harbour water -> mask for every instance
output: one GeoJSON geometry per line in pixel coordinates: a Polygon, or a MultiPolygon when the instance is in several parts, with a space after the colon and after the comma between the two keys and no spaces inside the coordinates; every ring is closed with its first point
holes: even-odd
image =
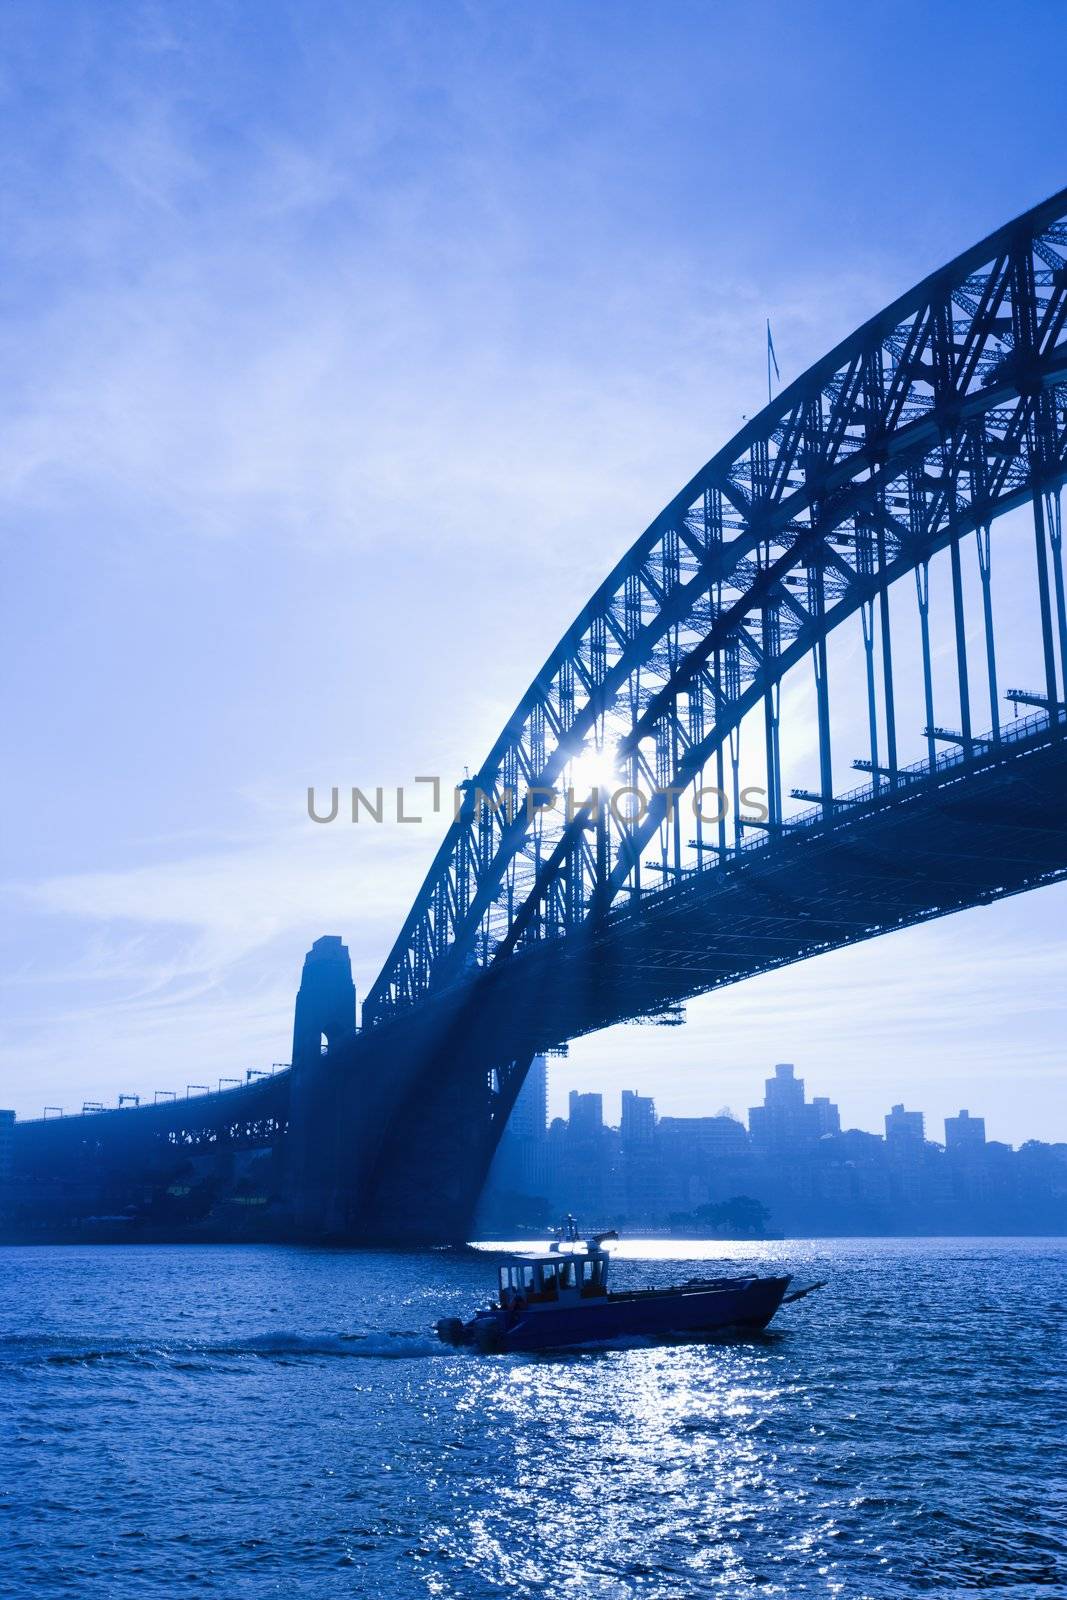
{"type": "Polygon", "coordinates": [[[635,1241],[623,1246],[612,1269],[619,1284],[669,1283],[707,1269],[788,1267],[799,1279],[828,1278],[826,1290],[780,1313],[766,1336],[711,1345],[635,1346],[529,1357],[486,1357],[443,1349],[428,1331],[437,1315],[467,1313],[489,1296],[494,1263],[472,1252],[337,1252],[265,1247],[27,1248],[0,1252],[0,1594],[128,1599],[182,1595],[337,1597],[679,1597],[956,1595],[972,1590],[1016,1600],[1067,1592],[1065,1240],[944,1240],[812,1241],[741,1245],[635,1241]]]}

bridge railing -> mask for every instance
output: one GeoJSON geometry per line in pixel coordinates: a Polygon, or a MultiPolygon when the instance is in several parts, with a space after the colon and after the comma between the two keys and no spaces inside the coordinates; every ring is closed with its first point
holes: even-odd
{"type": "Polygon", "coordinates": [[[184,1096],[173,1095],[168,1091],[156,1091],[158,1098],[151,1102],[128,1104],[129,1096],[121,1096],[118,1106],[86,1101],[79,1110],[68,1112],[58,1107],[47,1107],[45,1116],[34,1118],[20,1118],[18,1124],[20,1128],[36,1123],[61,1121],[65,1123],[122,1117],[128,1119],[137,1116],[140,1121],[165,1121],[184,1114],[182,1108],[223,1101],[229,1104],[255,1099],[274,1079],[290,1070],[291,1063],[272,1063],[269,1069],[246,1069],[245,1080],[220,1078],[217,1087],[189,1085],[184,1096]]]}
{"type": "MultiPolygon", "coordinates": [[[[925,758],[898,768],[898,781],[908,782],[994,756],[999,745],[1025,742],[1050,728],[1052,720],[1048,711],[1039,711],[1001,725],[995,737],[992,731],[971,737],[970,749],[962,743],[939,754],[933,765],[925,758]]],[[[866,802],[888,799],[895,790],[891,780],[887,777],[841,793],[833,797],[834,808],[853,808],[866,802]]],[[[815,805],[783,820],[783,830],[813,826],[826,821],[822,806],[815,805]]],[[[744,842],[742,849],[760,848],[768,842],[767,836],[744,842]]],[[[1056,713],[1060,725],[1067,725],[1067,717],[1062,709],[1056,713]]]]}

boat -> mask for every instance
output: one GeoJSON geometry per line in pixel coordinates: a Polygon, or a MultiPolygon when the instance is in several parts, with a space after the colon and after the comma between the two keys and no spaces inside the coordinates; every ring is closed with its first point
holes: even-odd
{"type": "Polygon", "coordinates": [[[456,1317],[441,1318],[436,1325],[437,1336],[446,1344],[491,1352],[526,1352],[637,1337],[667,1338],[716,1336],[728,1331],[752,1332],[764,1329],[782,1304],[798,1300],[824,1284],[818,1282],[789,1293],[790,1275],[692,1278],[674,1287],[613,1292],[608,1289],[610,1254],[603,1245],[619,1236],[615,1229],[580,1237],[575,1218],[569,1217],[548,1250],[510,1253],[499,1266],[499,1298],[466,1321],[456,1317]]]}

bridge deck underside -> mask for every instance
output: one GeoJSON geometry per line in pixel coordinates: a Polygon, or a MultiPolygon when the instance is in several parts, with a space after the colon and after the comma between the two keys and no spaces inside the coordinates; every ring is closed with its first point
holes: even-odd
{"type": "Polygon", "coordinates": [[[63,1184],[74,1172],[103,1171],[148,1173],[179,1166],[195,1151],[262,1147],[276,1140],[285,1127],[288,1115],[289,1073],[284,1073],[238,1089],[148,1106],[22,1122],[16,1124],[15,1161],[17,1175],[63,1184]]]}
{"type": "Polygon", "coordinates": [[[1055,881],[1067,873],[1067,746],[1062,738],[1050,738],[1038,748],[977,762],[853,814],[842,812],[830,823],[797,831],[742,855],[723,868],[694,874],[657,895],[638,911],[614,915],[601,930],[523,955],[484,983],[487,991],[495,991],[493,1009],[512,1026],[525,1014],[534,1044],[543,1048],[620,1021],[658,1014],[694,995],[825,951],[1055,881]]]}

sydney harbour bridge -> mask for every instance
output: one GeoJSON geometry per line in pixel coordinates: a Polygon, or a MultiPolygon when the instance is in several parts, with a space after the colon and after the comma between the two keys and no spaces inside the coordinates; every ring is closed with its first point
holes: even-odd
{"type": "Polygon", "coordinates": [[[304,964],[290,1069],[234,1089],[158,1104],[17,1124],[10,1228],[30,1238],[112,1225],[119,1236],[182,1237],[185,1229],[230,1237],[435,1241],[464,1238],[498,1138],[533,1055],[622,1020],[671,1018],[689,996],[1067,876],[1067,612],[1063,576],[1061,488],[1067,475],[1067,190],[962,253],[864,325],[746,422],[637,538],[552,651],[474,776],[381,972],[357,1012],[347,952],[338,937],[318,940],[304,964]],[[1025,683],[1005,679],[1004,660],[1023,642],[1034,669],[1025,683]],[[554,804],[567,789],[589,803],[554,804]],[[845,671],[830,665],[846,638],[845,671]]]}

